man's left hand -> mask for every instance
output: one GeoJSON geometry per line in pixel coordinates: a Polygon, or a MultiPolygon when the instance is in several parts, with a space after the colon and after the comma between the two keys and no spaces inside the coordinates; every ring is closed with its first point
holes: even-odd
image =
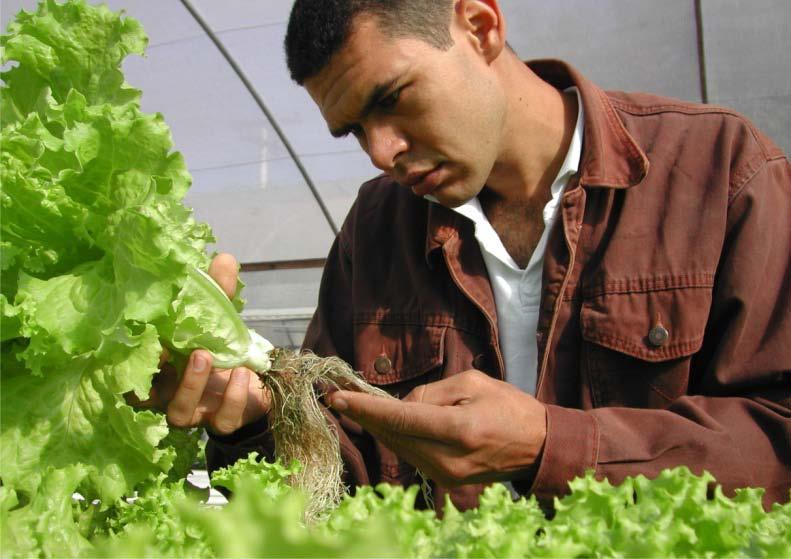
{"type": "Polygon", "coordinates": [[[446,379],[417,387],[402,400],[389,399],[348,391],[338,391],[328,396],[330,406],[358,423],[382,443],[433,480],[445,486],[520,479],[531,475],[540,457],[546,436],[546,409],[534,397],[505,382],[496,380],[477,370],[470,370],[446,379]]]}

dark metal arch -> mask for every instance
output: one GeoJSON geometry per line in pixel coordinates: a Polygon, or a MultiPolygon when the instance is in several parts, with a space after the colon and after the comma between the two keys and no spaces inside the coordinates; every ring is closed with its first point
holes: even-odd
{"type": "Polygon", "coordinates": [[[189,0],[180,0],[182,4],[204,31],[240,79],[275,131],[293,160],[320,208],[334,235],[338,235],[338,228],[315,185],[303,165],[300,158],[262,99],[246,75],[230,53],[189,0]]]}

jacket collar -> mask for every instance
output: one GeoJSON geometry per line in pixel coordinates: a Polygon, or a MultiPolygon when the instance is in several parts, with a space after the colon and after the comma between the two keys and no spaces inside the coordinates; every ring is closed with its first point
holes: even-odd
{"type": "Polygon", "coordinates": [[[580,92],[584,109],[584,140],[580,180],[582,186],[622,189],[636,185],[646,176],[649,165],[647,156],[629,133],[605,92],[565,62],[557,60],[534,60],[526,63],[540,78],[561,90],[576,85],[580,92]]]}
{"type": "MultiPolygon", "coordinates": [[[[546,59],[525,62],[541,79],[562,90],[575,85],[579,90],[584,110],[584,136],[579,177],[579,186],[619,189],[629,188],[641,182],[647,173],[649,165],[647,156],[629,133],[605,92],[564,61],[546,59]]],[[[432,251],[440,247],[458,232],[461,220],[456,212],[435,203],[429,203],[427,233],[425,249],[426,260],[431,265],[429,256],[432,251]]]]}
{"type": "Polygon", "coordinates": [[[453,236],[458,235],[460,226],[460,215],[454,211],[437,203],[427,201],[428,205],[428,224],[425,249],[425,257],[429,267],[433,269],[433,264],[430,258],[430,254],[436,249],[440,248],[444,244],[453,236]]]}

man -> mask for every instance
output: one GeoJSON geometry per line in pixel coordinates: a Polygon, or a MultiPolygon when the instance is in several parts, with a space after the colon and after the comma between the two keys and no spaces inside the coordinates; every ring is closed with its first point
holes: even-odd
{"type": "MultiPolygon", "coordinates": [[[[685,464],[695,471],[710,470],[727,490],[745,486],[766,487],[766,503],[788,500],[791,483],[791,253],[791,167],[782,152],[747,121],[731,111],[642,94],[605,93],[567,65],[553,60],[523,64],[506,44],[505,22],[497,0],[296,0],[285,40],[290,71],[316,101],[333,135],[353,133],[383,175],[364,185],[328,257],[316,311],[304,347],[346,359],[369,380],[403,399],[392,402],[339,390],[326,399],[339,432],[349,483],[415,483],[417,467],[461,507],[473,506],[483,483],[508,480],[517,491],[548,499],[567,491],[567,481],[589,469],[618,483],[623,477],[685,464]]],[[[211,467],[219,467],[255,448],[272,451],[265,416],[269,404],[245,370],[209,374],[208,354],[197,351],[167,409],[174,425],[208,425],[213,432],[209,448],[211,467]]],[[[234,261],[223,255],[212,270],[229,289],[235,284],[234,261]]]]}

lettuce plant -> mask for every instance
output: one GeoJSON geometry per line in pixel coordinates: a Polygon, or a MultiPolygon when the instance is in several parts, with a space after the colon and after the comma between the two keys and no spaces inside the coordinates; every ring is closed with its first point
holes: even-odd
{"type": "Polygon", "coordinates": [[[791,505],[776,505],[767,514],[761,504],[761,489],[739,490],[733,498],[725,497],[718,486],[710,496],[711,475],[695,476],[685,467],[664,471],[654,480],[637,475],[616,486],[595,479],[592,472],[571,482],[571,495],[554,500],[555,515],[548,519],[534,498],[513,500],[508,488],[498,483],[483,492],[478,508],[460,512],[447,501],[442,519],[432,511],[414,509],[419,486],[407,488],[385,485],[358,488],[355,496],[347,496],[325,521],[308,528],[300,522],[305,501],[286,484],[295,467],[261,463],[250,458],[216,474],[214,482],[233,489],[234,495],[225,508],[198,508],[181,487],[153,486],[150,496],[130,504],[123,514],[127,521],[109,537],[96,539],[98,556],[227,557],[459,557],[787,557],[791,551],[791,505]]]}
{"type": "Polygon", "coordinates": [[[126,84],[118,67],[127,54],[141,54],[148,40],[137,21],[77,0],[62,5],[48,0],[34,13],[21,12],[0,41],[4,71],[0,102],[2,121],[0,259],[2,275],[2,421],[0,473],[5,488],[31,507],[48,478],[69,470],[80,494],[108,504],[131,494],[140,483],[163,472],[180,478],[197,450],[194,434],[169,429],[162,414],[135,410],[126,404],[125,393],[147,398],[164,344],[175,357],[201,345],[217,351],[229,364],[234,354],[258,348],[256,366],[266,368],[266,346],[255,346],[238,316],[241,301],[220,305],[212,284],[196,270],[208,267],[207,244],[213,241],[209,227],[196,222],[182,202],[191,180],[181,155],[173,151],[170,133],[161,115],[140,112],[140,92],[126,84]]]}

